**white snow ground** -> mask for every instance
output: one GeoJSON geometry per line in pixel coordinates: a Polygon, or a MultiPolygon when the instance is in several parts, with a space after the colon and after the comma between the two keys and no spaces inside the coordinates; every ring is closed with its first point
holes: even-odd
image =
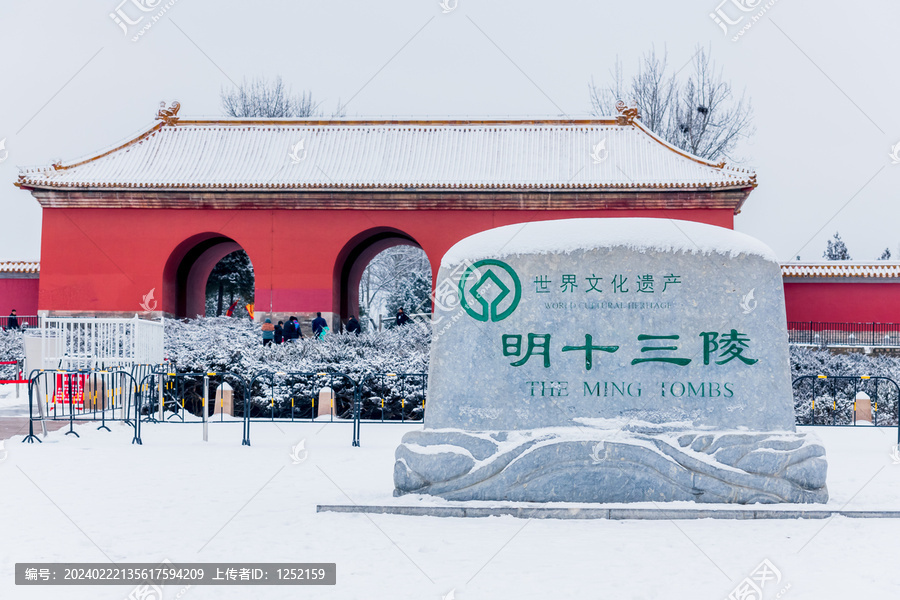
{"type": "Polygon", "coordinates": [[[26,385],[20,385],[19,390],[19,397],[16,396],[16,386],[13,384],[0,384],[0,417],[9,416],[28,416],[28,393],[26,385]]]}
{"type": "MultiPolygon", "coordinates": [[[[403,433],[417,425],[362,425],[362,448],[351,448],[349,424],[252,424],[252,447],[241,447],[241,426],[236,423],[213,423],[208,444],[202,442],[200,424],[144,425],[144,446],[131,445],[132,429],[117,423],[108,434],[89,424],[76,427],[81,439],[54,432],[41,444],[20,444],[21,437],[6,441],[7,458],[0,464],[0,598],[126,599],[134,586],[16,588],[13,563],[26,561],[231,562],[337,562],[337,586],[327,587],[167,587],[165,599],[329,598],[440,599],[453,589],[456,600],[576,598],[652,599],[662,598],[723,599],[766,558],[781,571],[782,581],[768,583],[762,599],[889,598],[900,593],[900,579],[894,574],[900,534],[900,520],[863,520],[859,519],[742,521],[718,520],[675,521],[527,520],[505,517],[471,519],[315,513],[316,504],[447,504],[431,497],[392,497],[393,453],[403,433]],[[303,439],[308,453],[300,464],[293,464],[291,448],[303,439]]],[[[900,510],[900,466],[891,459],[897,429],[814,428],[828,449],[830,508],[900,510]]]]}

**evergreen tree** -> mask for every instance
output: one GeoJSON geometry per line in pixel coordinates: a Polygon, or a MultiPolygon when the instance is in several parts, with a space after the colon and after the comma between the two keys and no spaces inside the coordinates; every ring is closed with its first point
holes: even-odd
{"type": "Polygon", "coordinates": [[[235,299],[239,299],[239,306],[242,311],[245,304],[254,302],[254,274],[253,267],[248,256],[244,250],[238,250],[228,255],[218,262],[211,273],[206,285],[207,311],[208,316],[221,316],[235,299]]]}
{"type": "Polygon", "coordinates": [[[878,260],[890,260],[891,258],[891,253],[889,248],[885,248],[878,260]]]}
{"type": "Polygon", "coordinates": [[[827,260],[831,261],[842,260],[852,260],[845,244],[841,238],[838,232],[835,232],[833,240],[827,241],[827,247],[823,256],[827,260]]]}

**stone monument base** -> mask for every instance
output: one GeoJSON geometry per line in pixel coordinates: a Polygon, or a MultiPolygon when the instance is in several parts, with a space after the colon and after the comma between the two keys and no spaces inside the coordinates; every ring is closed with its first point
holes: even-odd
{"type": "Polygon", "coordinates": [[[591,502],[692,501],[706,503],[827,503],[825,449],[814,436],[790,432],[700,431],[646,424],[613,429],[590,427],[567,427],[497,432],[470,432],[453,429],[434,429],[407,433],[397,450],[394,470],[395,496],[410,493],[431,494],[450,500],[528,501],[537,502],[591,502]]]}

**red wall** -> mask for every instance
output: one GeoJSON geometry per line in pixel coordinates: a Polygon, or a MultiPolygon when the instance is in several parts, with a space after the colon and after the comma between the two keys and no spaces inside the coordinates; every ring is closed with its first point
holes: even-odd
{"type": "Polygon", "coordinates": [[[864,281],[854,282],[824,281],[814,282],[795,282],[787,279],[784,286],[787,317],[787,321],[848,322],[900,322],[900,281],[893,283],[864,281]]]}
{"type": "Polygon", "coordinates": [[[335,273],[351,239],[364,232],[387,227],[407,234],[425,250],[435,271],[443,254],[456,242],[472,234],[498,226],[529,221],[581,217],[661,217],[703,222],[732,229],[733,212],[725,209],[522,211],[433,210],[290,210],[88,209],[44,208],[43,219],[39,308],[52,311],[142,313],[141,300],[153,288],[161,310],[174,313],[175,293],[170,265],[179,262],[187,239],[220,236],[231,238],[247,251],[256,272],[256,311],[293,312],[338,311],[339,300],[335,290],[335,273]]]}
{"type": "MultiPolygon", "coordinates": [[[[200,240],[220,236],[231,238],[247,251],[255,269],[257,310],[261,312],[340,312],[340,273],[347,255],[371,233],[389,229],[410,237],[424,249],[436,271],[441,257],[453,244],[467,236],[494,227],[527,221],[587,217],[658,217],[690,220],[733,228],[733,215],[730,210],[477,211],[467,210],[221,210],[149,209],[77,209],[45,208],[43,216],[40,293],[37,279],[0,279],[0,313],[7,314],[14,306],[20,315],[35,314],[37,310],[131,314],[144,311],[140,303],[152,288],[158,302],[157,309],[175,314],[176,298],[174,271],[184,254],[200,240]]],[[[785,281],[787,321],[858,322],[900,322],[900,282],[785,281]]],[[[208,276],[209,265],[197,263],[201,278],[208,276]]]]}
{"type": "Polygon", "coordinates": [[[0,318],[9,315],[12,309],[16,309],[19,317],[37,315],[38,305],[38,298],[39,278],[0,278],[0,318]]]}

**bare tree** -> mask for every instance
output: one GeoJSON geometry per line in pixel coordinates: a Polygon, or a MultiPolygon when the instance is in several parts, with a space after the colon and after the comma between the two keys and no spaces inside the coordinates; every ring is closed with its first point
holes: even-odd
{"type": "Polygon", "coordinates": [[[626,85],[621,62],[617,59],[609,86],[599,87],[592,80],[589,86],[591,110],[594,115],[615,115],[615,103],[621,99],[637,106],[642,124],[668,142],[694,155],[711,160],[723,157],[736,161],[732,154],[739,141],[754,134],[752,105],[742,92],[740,98],[735,98],[730,82],[724,80],[722,70],[717,68],[704,49],[700,46],[691,62],[693,69],[680,78],[681,69],[670,74],[667,51],[660,56],[652,49],[643,55],[636,73],[626,85]]]}
{"type": "Polygon", "coordinates": [[[272,81],[260,76],[250,81],[244,80],[238,87],[227,90],[223,87],[220,93],[222,108],[228,116],[237,117],[275,118],[284,117],[310,117],[319,116],[319,103],[314,102],[311,92],[305,91],[299,94],[293,94],[290,88],[285,85],[279,75],[272,81]]]}
{"type": "Polygon", "coordinates": [[[638,106],[642,124],[665,139],[670,136],[671,115],[677,96],[678,86],[674,75],[668,75],[667,53],[657,56],[654,48],[644,55],[636,73],[629,84],[625,84],[622,62],[617,58],[613,73],[611,86],[604,88],[597,87],[592,80],[590,88],[592,111],[594,115],[604,115],[615,114],[615,104],[620,100],[627,99],[638,106]]]}
{"type": "Polygon", "coordinates": [[[424,251],[415,246],[395,246],[378,254],[366,267],[361,278],[359,296],[361,317],[367,317],[371,320],[378,314],[382,314],[386,311],[395,311],[397,307],[403,307],[409,312],[414,311],[427,298],[431,290],[431,266],[424,251]]]}

